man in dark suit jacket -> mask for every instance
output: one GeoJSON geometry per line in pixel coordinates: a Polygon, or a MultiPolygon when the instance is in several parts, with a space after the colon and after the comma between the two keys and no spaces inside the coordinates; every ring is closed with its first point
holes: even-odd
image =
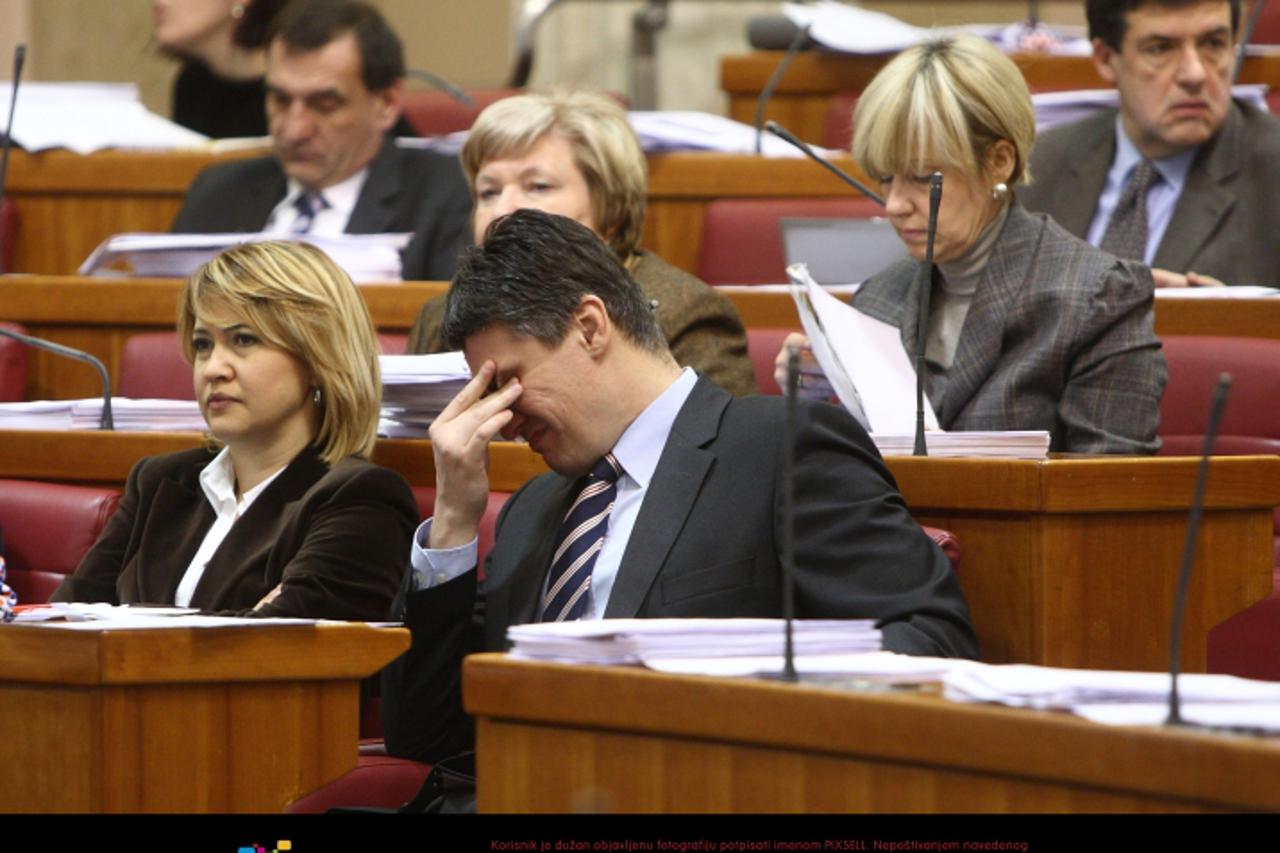
{"type": "Polygon", "coordinates": [[[467,245],[471,198],[456,160],[423,150],[399,148],[388,134],[400,115],[404,64],[401,43],[378,12],[368,5],[348,0],[310,0],[289,5],[267,50],[266,110],[275,156],[211,166],[195,178],[171,230],[178,233],[267,232],[276,234],[415,233],[402,258],[405,278],[446,280],[452,277],[459,251],[467,245]]]}
{"type": "MultiPolygon", "coordinates": [[[[543,619],[558,582],[553,561],[562,521],[603,457],[615,458],[622,471],[597,556],[564,586],[582,592],[583,617],[779,617],[782,613],[781,541],[784,525],[780,468],[785,452],[785,401],[776,397],[733,398],[721,388],[676,364],[639,289],[591,230],[567,218],[524,209],[494,223],[481,246],[465,256],[451,290],[444,331],[451,344],[463,347],[476,376],[432,426],[438,491],[434,518],[416,533],[411,576],[393,614],[413,630],[413,648],[384,673],[383,702],[387,744],[393,753],[432,761],[466,746],[471,735],[458,698],[461,658],[467,651],[502,649],[507,626],[543,619]],[[514,495],[502,511],[482,590],[474,570],[476,533],[487,502],[486,446],[498,434],[524,437],[555,472],[533,480],[514,495]],[[459,611],[473,613],[470,625],[458,623],[459,611]]],[[[869,438],[843,410],[817,403],[800,404],[795,443],[795,579],[797,615],[807,618],[873,618],[881,624],[886,648],[907,653],[972,656],[978,651],[962,596],[946,557],[915,523],[869,438]]]]}
{"type": "Polygon", "coordinates": [[[1032,184],[1018,192],[1027,209],[1050,214],[1071,232],[1099,246],[1127,178],[1142,159],[1152,161],[1160,176],[1145,194],[1149,241],[1143,259],[1152,267],[1158,287],[1222,283],[1280,285],[1280,250],[1272,237],[1271,225],[1280,215],[1280,195],[1272,190],[1280,179],[1280,122],[1250,105],[1230,99],[1229,83],[1234,57],[1231,44],[1239,21],[1239,0],[1208,0],[1193,4],[1162,0],[1088,0],[1086,6],[1098,74],[1118,87],[1120,106],[1045,133],[1031,158],[1032,184]]]}

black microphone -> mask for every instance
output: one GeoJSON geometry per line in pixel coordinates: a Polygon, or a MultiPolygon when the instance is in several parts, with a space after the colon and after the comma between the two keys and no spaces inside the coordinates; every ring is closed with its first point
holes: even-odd
{"type": "Polygon", "coordinates": [[[811,147],[796,137],[787,130],[774,121],[769,121],[764,124],[766,130],[797,148],[813,160],[834,174],[841,180],[878,204],[884,207],[885,203],[884,198],[853,177],[814,152],[811,147]]]}
{"type": "Polygon", "coordinates": [[[49,341],[29,336],[0,327],[0,336],[11,338],[31,347],[87,363],[95,367],[101,378],[103,386],[103,407],[100,424],[100,429],[109,431],[114,429],[111,405],[111,390],[109,377],[106,369],[101,361],[89,353],[49,341]]]}
{"type": "Polygon", "coordinates": [[[786,71],[792,63],[809,33],[809,25],[798,28],[779,63],[766,82],[757,99],[753,123],[756,133],[755,152],[758,156],[762,153],[762,144],[764,113],[768,102],[772,97],[786,71]]]}
{"type": "Polygon", "coordinates": [[[1029,0],[1028,7],[1028,28],[1032,30],[1036,29],[1040,23],[1039,8],[1039,4],[1038,0],[1029,0]]]}
{"type": "MultiPolygon", "coordinates": [[[[5,197],[7,184],[7,171],[12,140],[12,131],[16,109],[16,96],[25,59],[26,44],[19,44],[15,47],[14,56],[14,64],[9,115],[3,141],[3,150],[0,154],[0,210],[3,210],[3,202],[5,197]]],[[[0,241],[0,275],[5,274],[4,256],[6,247],[0,241]]]]}
{"type": "Polygon", "coordinates": [[[917,376],[916,391],[917,404],[915,441],[913,456],[927,456],[924,409],[925,403],[925,375],[927,368],[925,354],[932,288],[936,274],[936,269],[933,258],[937,227],[937,221],[942,193],[943,174],[935,171],[930,177],[929,214],[925,258],[921,266],[918,306],[915,367],[917,376]]]}
{"type": "Polygon", "coordinates": [[[783,467],[781,474],[783,494],[783,524],[781,534],[781,559],[783,571],[784,664],[781,680],[798,681],[794,658],[793,625],[795,614],[794,587],[794,480],[797,392],[799,381],[800,346],[789,345],[787,359],[787,415],[785,423],[783,467]]]}
{"type": "Polygon", "coordinates": [[[410,68],[405,70],[406,76],[421,80],[444,93],[457,102],[467,107],[474,106],[474,99],[464,90],[437,74],[421,69],[410,68]]]}
{"type": "Polygon", "coordinates": [[[1170,665],[1171,683],[1168,715],[1165,724],[1172,726],[1189,725],[1181,716],[1178,685],[1182,639],[1182,626],[1198,529],[1203,510],[1204,495],[1212,450],[1232,380],[1229,374],[1223,373],[1219,376],[1213,395],[1189,516],[1175,599],[1171,636],[1170,665]]]}

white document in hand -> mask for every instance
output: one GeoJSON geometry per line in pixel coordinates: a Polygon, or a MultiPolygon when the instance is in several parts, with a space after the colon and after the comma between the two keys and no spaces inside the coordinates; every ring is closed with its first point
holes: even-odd
{"type": "MultiPolygon", "coordinates": [[[[909,435],[915,432],[915,370],[902,345],[899,330],[895,327],[866,315],[827,292],[811,278],[804,263],[788,265],[787,272],[793,284],[792,292],[802,324],[815,356],[843,405],[872,433],[909,435]]],[[[936,414],[925,399],[925,429],[939,430],[936,414]]]]}

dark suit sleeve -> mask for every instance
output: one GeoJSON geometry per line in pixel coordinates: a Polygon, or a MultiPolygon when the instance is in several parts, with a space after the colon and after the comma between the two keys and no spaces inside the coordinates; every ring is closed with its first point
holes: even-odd
{"type": "Polygon", "coordinates": [[[146,506],[149,502],[144,485],[144,472],[151,458],[144,458],[134,465],[127,478],[125,492],[118,507],[96,542],[86,554],[74,572],[63,580],[50,597],[50,601],[67,602],[102,602],[119,605],[117,582],[126,560],[139,518],[140,507],[146,506]]]}
{"type": "Polygon", "coordinates": [[[471,243],[471,200],[470,193],[457,161],[450,157],[446,162],[437,163],[430,169],[430,176],[414,222],[414,235],[402,254],[402,278],[408,281],[448,281],[453,278],[460,255],[471,243]]]}
{"type": "MultiPolygon", "coordinates": [[[[806,618],[875,618],[882,627],[885,649],[907,654],[977,657],[977,642],[969,622],[967,607],[948,559],[911,516],[891,476],[867,434],[843,409],[821,404],[799,406],[795,476],[795,528],[797,613],[806,618]]],[[[783,524],[782,491],[779,487],[775,510],[776,524],[783,524]]]]}
{"type": "Polygon", "coordinates": [[[171,233],[182,234],[209,233],[211,200],[217,180],[216,173],[211,169],[204,169],[194,178],[185,195],[182,206],[170,229],[171,233]]]}
{"type": "Polygon", "coordinates": [[[245,615],[263,616],[302,616],[359,621],[383,619],[404,575],[404,560],[417,520],[417,509],[411,492],[402,475],[377,466],[362,464],[360,470],[337,485],[304,522],[306,527],[300,545],[282,571],[278,597],[245,615]]]}
{"type": "Polygon", "coordinates": [[[1153,329],[1153,287],[1150,271],[1141,264],[1117,261],[1093,286],[1089,304],[1081,311],[1082,327],[1076,339],[1082,342],[1070,365],[1058,407],[1058,417],[1066,431],[1064,446],[1076,453],[1153,454],[1158,448],[1159,405],[1167,380],[1167,368],[1153,329]]]}

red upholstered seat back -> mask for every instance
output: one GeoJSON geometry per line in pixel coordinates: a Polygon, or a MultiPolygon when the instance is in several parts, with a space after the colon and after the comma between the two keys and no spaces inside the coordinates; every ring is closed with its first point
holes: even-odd
{"type": "Polygon", "coordinates": [[[136,334],[128,338],[122,351],[115,393],[120,396],[137,399],[155,398],[162,399],[195,400],[192,367],[185,360],[176,332],[149,332],[136,334]]]}
{"type": "MultiPolygon", "coordinates": [[[[26,390],[28,355],[26,346],[10,338],[0,336],[0,402],[14,402],[26,400],[26,390]]],[[[3,322],[0,327],[25,334],[25,328],[19,324],[3,322]]]]}
{"type": "Polygon", "coordinates": [[[834,218],[867,218],[883,215],[883,208],[866,198],[837,198],[827,199],[781,198],[777,199],[718,199],[709,203],[705,209],[697,275],[709,284],[776,284],[786,282],[785,259],[779,224],[781,219],[792,217],[834,218]]]}
{"type": "Polygon", "coordinates": [[[19,595],[20,603],[38,603],[46,601],[63,578],[74,571],[85,554],[96,540],[118,505],[121,496],[118,490],[17,480],[0,480],[0,530],[3,534],[9,583],[19,595]]]}
{"type": "Polygon", "coordinates": [[[469,129],[483,109],[498,100],[523,93],[524,89],[501,87],[478,89],[468,89],[467,93],[474,102],[469,105],[462,104],[442,91],[434,89],[422,89],[405,92],[403,98],[403,116],[420,135],[427,136],[451,133],[469,129]]]}
{"type": "Polygon", "coordinates": [[[774,379],[774,364],[777,356],[787,335],[799,329],[781,328],[747,328],[748,355],[752,362],[758,389],[761,394],[781,395],[783,391],[774,379]]]}
{"type": "MultiPolygon", "coordinates": [[[[507,499],[511,496],[510,492],[490,491],[487,510],[481,520],[478,538],[478,560],[482,571],[485,558],[493,544],[497,518],[507,499]]],[[[421,519],[427,519],[433,514],[436,491],[434,487],[415,486],[412,490],[417,501],[421,519]]]]}
{"type": "Polygon", "coordinates": [[[840,92],[832,95],[828,101],[824,119],[824,125],[821,143],[825,148],[847,151],[851,149],[853,129],[852,118],[860,93],[854,92],[840,92]]]}

